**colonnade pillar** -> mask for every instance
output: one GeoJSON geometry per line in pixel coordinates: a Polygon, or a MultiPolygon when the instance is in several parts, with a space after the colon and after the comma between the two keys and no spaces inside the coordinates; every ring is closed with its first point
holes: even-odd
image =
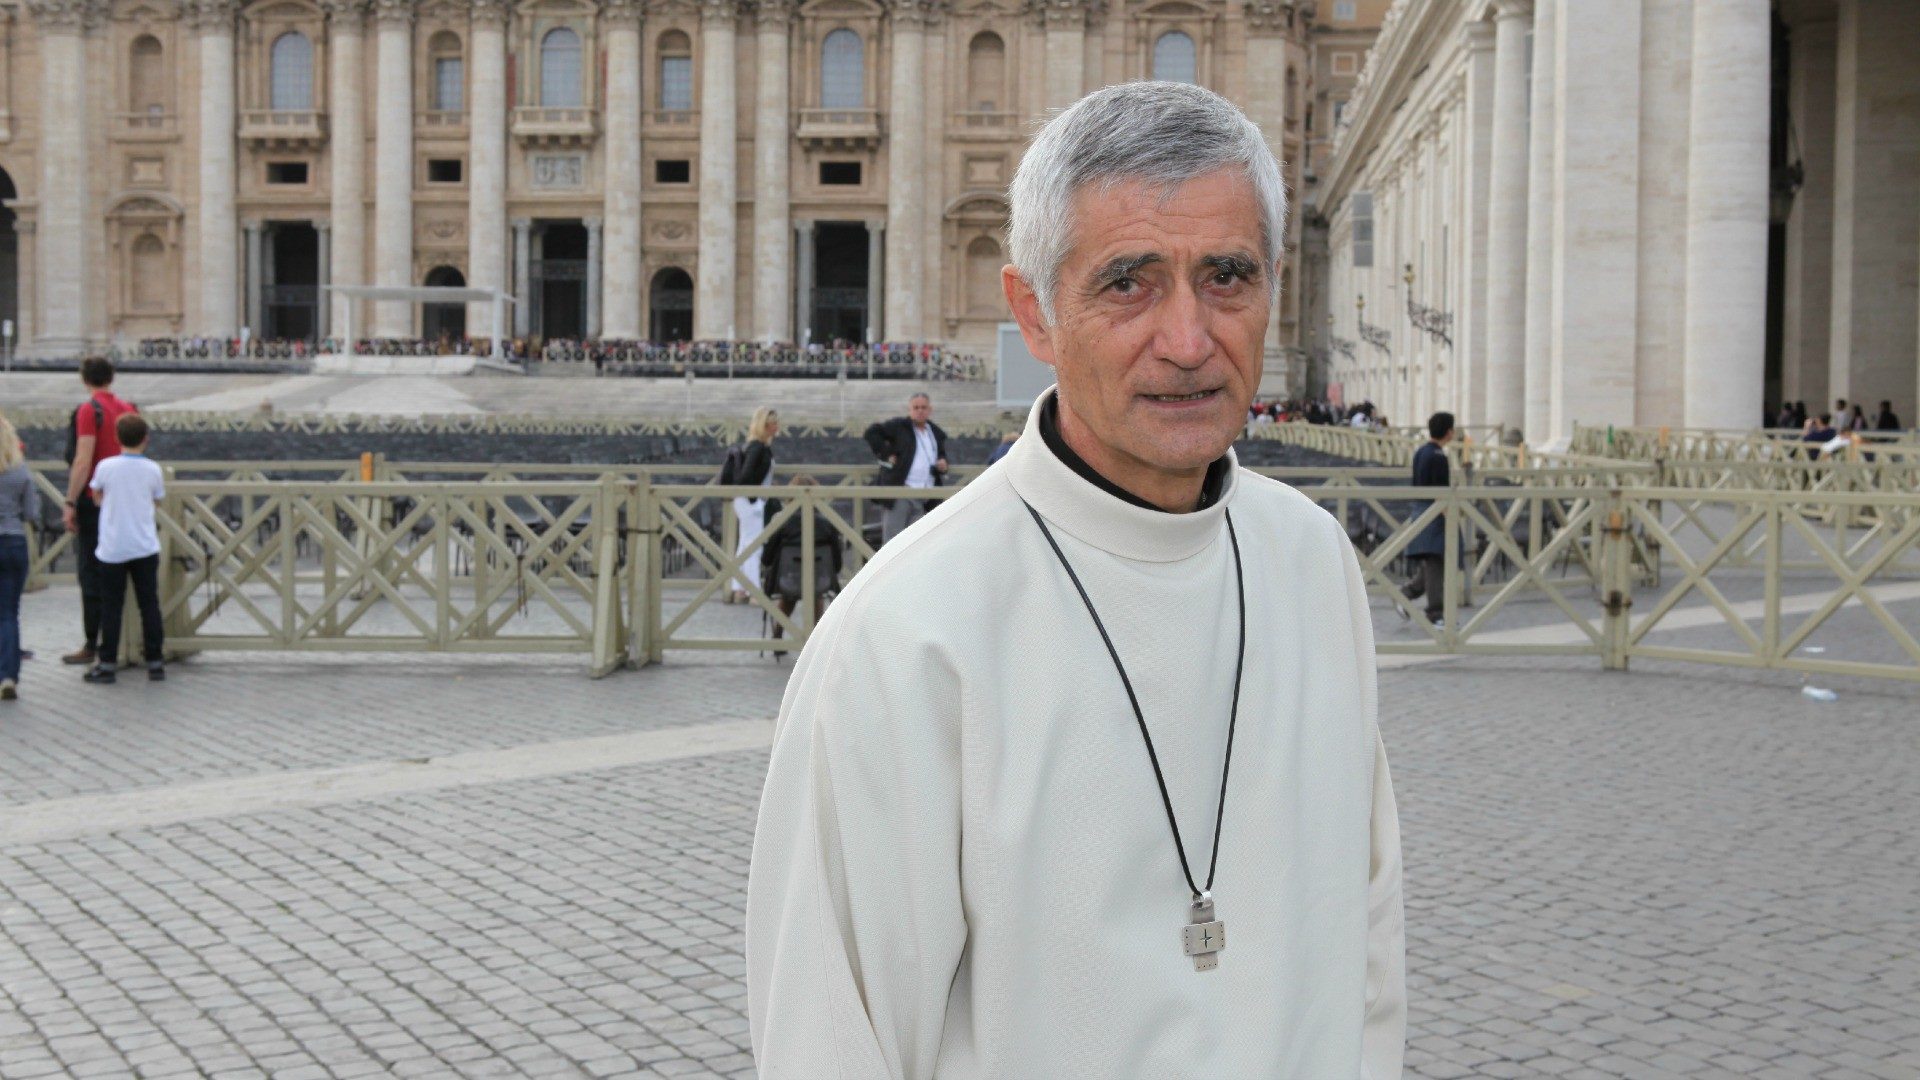
{"type": "Polygon", "coordinates": [[[590,287],[591,302],[599,305],[599,320],[589,320],[606,338],[639,339],[641,332],[642,159],[641,132],[641,7],[638,0],[602,0],[602,14],[606,27],[606,103],[604,193],[605,227],[601,287],[590,287]]]}
{"type": "Polygon", "coordinates": [[[702,0],[698,239],[698,262],[695,286],[693,337],[697,340],[729,339],[735,333],[735,284],[737,277],[737,153],[735,0],[702,0]]]}
{"type": "MultiPolygon", "coordinates": [[[[469,121],[468,285],[477,288],[499,289],[508,287],[506,193],[508,119],[506,25],[509,14],[507,0],[472,0],[470,6],[472,67],[468,99],[469,121]]],[[[491,302],[473,302],[467,307],[467,328],[471,336],[487,336],[493,334],[493,311],[491,302]]],[[[525,308],[528,300],[515,289],[516,313],[525,308]]]]}
{"type": "Polygon", "coordinates": [[[236,122],[234,20],[238,5],[232,0],[197,0],[186,12],[198,38],[199,84],[197,165],[198,173],[198,244],[200,309],[192,324],[195,334],[218,338],[235,337],[239,320],[237,316],[236,122]]]}
{"type": "Polygon", "coordinates": [[[884,312],[878,319],[870,315],[870,323],[886,340],[907,341],[921,337],[923,277],[921,272],[922,242],[919,231],[909,226],[922,211],[921,193],[925,170],[924,115],[924,16],[919,0],[896,0],[891,9],[890,118],[887,133],[888,222],[892,227],[886,230],[884,312]]]}
{"type": "MultiPolygon", "coordinates": [[[[377,65],[375,213],[375,284],[387,287],[412,286],[413,228],[413,173],[412,24],[414,13],[412,0],[374,0],[377,25],[377,65]]],[[[412,304],[402,302],[375,303],[371,330],[374,336],[404,338],[413,334],[412,304]]]]}
{"type": "Polygon", "coordinates": [[[87,39],[105,14],[103,3],[36,3],[32,9],[41,39],[41,124],[39,225],[49,240],[37,245],[40,345],[59,352],[75,352],[84,347],[93,312],[89,259],[93,229],[91,138],[87,88],[87,39]]]}
{"type": "Polygon", "coordinates": [[[789,44],[791,9],[788,0],[762,0],[756,7],[756,93],[753,300],[754,338],[769,342],[795,340],[797,323],[791,321],[792,258],[789,195],[790,138],[789,125],[789,44]]]}
{"type": "Polygon", "coordinates": [[[1485,421],[1513,425],[1524,423],[1526,403],[1525,374],[1528,203],[1527,104],[1527,37],[1532,8],[1529,0],[1499,0],[1496,9],[1488,223],[1487,378],[1485,421]]]}

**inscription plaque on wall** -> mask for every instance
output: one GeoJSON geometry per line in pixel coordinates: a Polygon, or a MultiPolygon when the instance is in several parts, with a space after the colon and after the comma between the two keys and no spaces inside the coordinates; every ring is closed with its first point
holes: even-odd
{"type": "Polygon", "coordinates": [[[136,157],[128,160],[128,182],[130,186],[149,186],[158,187],[165,186],[164,158],[142,158],[136,157]]]}
{"type": "Polygon", "coordinates": [[[531,157],[532,187],[539,189],[577,189],[584,186],[584,156],[579,154],[538,154],[531,157]]]}

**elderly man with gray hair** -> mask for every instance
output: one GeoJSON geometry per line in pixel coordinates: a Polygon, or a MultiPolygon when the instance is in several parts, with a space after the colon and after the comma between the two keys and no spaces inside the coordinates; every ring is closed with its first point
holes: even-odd
{"type": "Polygon", "coordinates": [[[1008,457],[878,553],[842,594],[804,650],[784,699],[758,822],[748,895],[747,950],[752,1041],[762,1077],[966,1079],[1012,1077],[1387,1078],[1401,1073],[1406,1003],[1397,811],[1377,721],[1374,652],[1364,579],[1340,525],[1294,489],[1239,468],[1231,448],[1257,387],[1284,233],[1281,175],[1258,129],[1219,95],[1181,83],[1131,83],[1097,91],[1050,120],[1027,151],[1012,186],[1011,256],[1002,284],[1029,349],[1057,372],[1008,457]]]}

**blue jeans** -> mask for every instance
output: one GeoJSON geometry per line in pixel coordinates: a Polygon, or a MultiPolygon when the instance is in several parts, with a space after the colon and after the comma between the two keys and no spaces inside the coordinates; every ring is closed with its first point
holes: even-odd
{"type": "Polygon", "coordinates": [[[21,662],[21,645],[19,615],[20,602],[29,567],[27,539],[22,535],[0,535],[0,680],[18,681],[21,662]]]}

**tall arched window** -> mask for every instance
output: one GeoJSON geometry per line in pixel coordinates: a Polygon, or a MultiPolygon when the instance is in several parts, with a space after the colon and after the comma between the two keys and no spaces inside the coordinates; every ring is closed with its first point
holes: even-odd
{"type": "Polygon", "coordinates": [[[164,243],[151,232],[142,234],[132,243],[130,273],[131,307],[137,311],[157,311],[166,309],[170,275],[167,269],[164,243]]]}
{"type": "Polygon", "coordinates": [[[133,42],[130,51],[128,90],[129,94],[128,111],[137,115],[161,114],[165,111],[166,100],[163,50],[159,41],[151,35],[142,35],[133,42]]]}
{"type": "Polygon", "coordinates": [[[1006,96],[1005,82],[1006,66],[1004,41],[996,34],[990,31],[976,34],[969,46],[965,108],[987,112],[996,111],[1006,96]]]}
{"type": "Polygon", "coordinates": [[[552,107],[579,107],[582,103],[582,55],[580,38],[573,30],[563,27],[550,30],[541,40],[540,51],[541,80],[540,85],[540,105],[552,107]]]}
{"type": "Polygon", "coordinates": [[[965,276],[968,314],[977,316],[1001,314],[1005,311],[1004,293],[1001,284],[1001,270],[1004,262],[999,245],[991,238],[982,236],[974,239],[967,248],[965,276]]]}
{"type": "Polygon", "coordinates": [[[683,31],[674,30],[662,35],[658,43],[660,88],[659,93],[660,110],[687,111],[693,109],[693,81],[691,41],[683,31]]]}
{"type": "Polygon", "coordinates": [[[861,37],[851,29],[840,28],[826,35],[822,47],[821,86],[821,107],[831,109],[856,109],[865,105],[864,82],[864,47],[861,37]]]}
{"type": "Polygon", "coordinates": [[[305,111],[313,108],[313,60],[311,43],[305,35],[295,30],[280,35],[272,44],[270,55],[270,108],[277,111],[305,111]]]}
{"type": "Polygon", "coordinates": [[[433,36],[429,44],[429,52],[432,68],[432,108],[437,111],[457,112],[464,108],[464,67],[460,37],[452,31],[443,30],[433,36]]]}
{"type": "Polygon", "coordinates": [[[1160,36],[1155,42],[1153,52],[1153,76],[1154,80],[1196,83],[1196,51],[1194,41],[1188,34],[1178,31],[1171,31],[1160,36]]]}

